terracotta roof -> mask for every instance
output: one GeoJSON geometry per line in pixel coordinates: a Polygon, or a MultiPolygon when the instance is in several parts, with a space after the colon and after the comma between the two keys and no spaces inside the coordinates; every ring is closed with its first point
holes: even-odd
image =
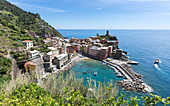
{"type": "Polygon", "coordinates": [[[33,62],[29,61],[30,62],[26,62],[24,65],[25,68],[27,65],[35,65],[33,62]]]}
{"type": "Polygon", "coordinates": [[[33,42],[29,40],[24,40],[26,41],[21,41],[24,42],[33,42]]]}

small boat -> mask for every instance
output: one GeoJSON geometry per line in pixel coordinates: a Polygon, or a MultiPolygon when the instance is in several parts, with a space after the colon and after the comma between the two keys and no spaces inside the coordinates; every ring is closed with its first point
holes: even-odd
{"type": "Polygon", "coordinates": [[[105,65],[107,63],[103,62],[102,65],[105,65]]]}
{"type": "Polygon", "coordinates": [[[116,74],[118,74],[120,72],[115,68],[113,68],[116,74]]]}
{"type": "Polygon", "coordinates": [[[95,72],[94,70],[94,76],[98,75],[97,74],[96,70],[95,72]]]}
{"type": "Polygon", "coordinates": [[[87,77],[86,80],[89,80],[89,77],[87,77]]]}
{"type": "Polygon", "coordinates": [[[158,58],[154,60],[154,64],[158,64],[161,63],[160,58],[159,60],[158,58]]]}
{"type": "Polygon", "coordinates": [[[120,72],[115,76],[119,77],[123,77],[123,76],[120,72]]]}
{"type": "Polygon", "coordinates": [[[84,70],[83,74],[87,74],[86,70],[85,72],[84,70]]]}

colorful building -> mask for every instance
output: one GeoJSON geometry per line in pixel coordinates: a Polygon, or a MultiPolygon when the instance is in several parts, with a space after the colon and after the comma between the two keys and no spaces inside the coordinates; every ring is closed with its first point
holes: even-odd
{"type": "Polygon", "coordinates": [[[32,50],[34,51],[28,51],[28,55],[30,59],[33,59],[39,57],[40,52],[36,50],[32,50]]]}
{"type": "Polygon", "coordinates": [[[64,66],[69,62],[70,58],[68,54],[62,54],[55,56],[53,60],[52,61],[53,65],[54,63],[58,69],[60,69],[64,66]]]}
{"type": "Polygon", "coordinates": [[[83,53],[88,54],[88,45],[83,45],[80,47],[80,51],[83,53]]]}
{"type": "Polygon", "coordinates": [[[25,71],[30,73],[31,71],[35,71],[36,66],[33,62],[29,61],[28,63],[27,61],[24,65],[25,69],[25,71]]]}
{"type": "Polygon", "coordinates": [[[26,41],[22,41],[22,43],[25,47],[26,45],[26,49],[33,47],[33,42],[29,40],[24,40],[26,41]]]}
{"type": "Polygon", "coordinates": [[[106,59],[108,56],[108,47],[101,47],[98,53],[98,58],[101,59],[106,59]]]}
{"type": "Polygon", "coordinates": [[[92,56],[97,57],[98,56],[98,52],[100,49],[100,47],[95,46],[91,46],[93,47],[89,48],[89,55],[92,56]]]}

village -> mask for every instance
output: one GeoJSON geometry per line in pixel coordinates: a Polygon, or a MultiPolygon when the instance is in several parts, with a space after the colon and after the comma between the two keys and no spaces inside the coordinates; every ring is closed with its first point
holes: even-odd
{"type": "Polygon", "coordinates": [[[24,67],[24,71],[27,72],[35,71],[36,69],[40,70],[44,69],[45,72],[55,72],[61,69],[67,65],[70,64],[73,59],[80,56],[85,56],[99,60],[103,60],[108,58],[109,57],[116,59],[119,59],[125,55],[121,49],[118,49],[118,39],[114,36],[109,35],[109,31],[107,31],[106,35],[99,36],[99,35],[96,37],[93,36],[89,38],[85,39],[72,38],[69,40],[68,38],[64,38],[54,37],[44,39],[44,44],[52,44],[52,46],[46,48],[50,51],[48,53],[44,53],[37,50],[32,50],[32,49],[34,46],[32,41],[28,40],[26,40],[22,41],[22,43],[25,47],[26,48],[24,52],[27,52],[27,54],[29,58],[30,61],[25,62],[24,67]]]}
{"type": "Polygon", "coordinates": [[[122,77],[126,78],[122,81],[119,81],[118,84],[123,87],[123,89],[135,91],[142,91],[144,92],[149,91],[150,88],[141,80],[142,76],[136,72],[132,71],[131,66],[128,64],[138,64],[137,62],[129,60],[127,56],[126,57],[127,52],[123,51],[124,50],[119,49],[119,42],[116,36],[111,36],[107,30],[106,35],[101,35],[100,37],[98,33],[96,37],[92,36],[86,39],[81,39],[72,37],[71,39],[66,38],[54,37],[44,39],[44,44],[47,45],[51,45],[46,47],[46,52],[43,52],[39,51],[38,46],[34,47],[34,45],[32,41],[31,40],[27,40],[21,41],[25,48],[25,49],[19,52],[22,53],[26,53],[27,61],[21,62],[17,62],[23,60],[16,59],[15,58],[16,62],[13,61],[13,69],[12,76],[14,80],[16,78],[18,73],[15,69],[19,68],[19,72],[24,73],[29,73],[31,76],[31,72],[38,71],[43,73],[42,79],[46,78],[48,73],[57,74],[67,71],[73,67],[75,62],[80,60],[82,59],[89,58],[99,60],[104,62],[101,65],[105,64],[112,68],[117,74],[118,77],[122,77]]]}

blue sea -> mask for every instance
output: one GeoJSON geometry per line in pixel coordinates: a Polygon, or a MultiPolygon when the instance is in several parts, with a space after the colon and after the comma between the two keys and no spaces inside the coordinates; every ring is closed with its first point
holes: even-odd
{"type": "MultiPolygon", "coordinates": [[[[170,96],[170,30],[109,30],[111,35],[117,36],[117,37],[119,41],[119,48],[123,49],[123,50],[128,52],[128,56],[129,56],[131,60],[137,61],[140,64],[136,65],[132,65],[132,69],[143,76],[143,81],[145,81],[148,85],[152,87],[153,91],[152,93],[156,95],[159,95],[163,97],[167,97],[170,96]],[[153,62],[156,58],[160,59],[162,63],[157,67],[154,66],[153,62]]],[[[122,78],[117,78],[113,70],[107,66],[102,66],[100,61],[92,60],[82,60],[84,61],[77,62],[75,66],[71,69],[73,70],[77,73],[81,73],[84,71],[88,71],[86,72],[91,74],[82,75],[83,78],[89,77],[95,80],[103,82],[107,82],[111,80],[115,83],[120,80],[122,80],[122,78]],[[99,72],[97,76],[93,76],[93,74],[94,70],[95,71],[99,72]]],[[[63,35],[63,36],[71,38],[71,37],[82,38],[87,38],[91,36],[96,36],[98,32],[100,36],[101,35],[106,35],[106,30],[62,30],[64,29],[58,31],[63,35]]],[[[139,97],[145,95],[149,94],[148,93],[125,91],[120,88],[119,89],[119,93],[126,94],[126,97],[134,96],[138,96],[139,97]]]]}

